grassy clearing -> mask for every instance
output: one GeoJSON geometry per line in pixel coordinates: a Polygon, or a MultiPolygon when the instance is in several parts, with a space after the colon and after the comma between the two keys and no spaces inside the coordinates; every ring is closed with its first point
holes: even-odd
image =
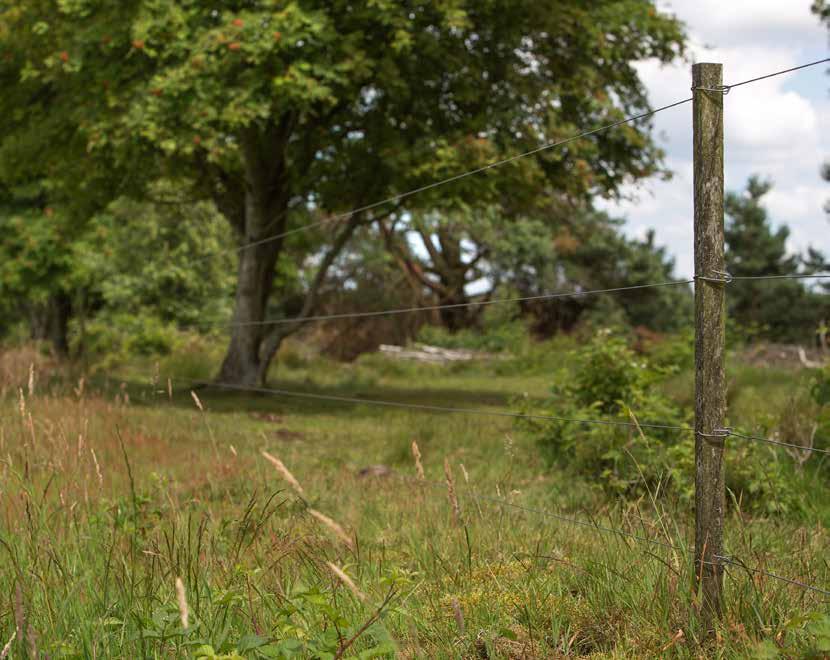
{"type": "MultiPolygon", "coordinates": [[[[386,657],[749,657],[821,653],[829,639],[827,597],[731,566],[726,579],[728,610],[714,640],[702,641],[690,574],[691,512],[670,498],[614,499],[596,484],[543,460],[535,436],[498,417],[434,414],[361,405],[198,390],[200,409],[186,387],[149,383],[139,370],[124,369],[124,381],[98,378],[84,384],[37,369],[31,395],[25,359],[9,357],[0,416],[0,647],[14,635],[11,657],[179,657],[386,657]],[[473,497],[473,493],[653,539],[651,544],[473,497]],[[443,480],[447,458],[460,496],[462,523],[455,525],[443,480]],[[261,454],[262,449],[279,458],[302,486],[300,495],[261,454]],[[418,483],[410,445],[417,441],[428,483],[418,483]],[[182,578],[190,627],[183,627],[175,580],[182,578]],[[319,511],[345,529],[349,543],[308,511],[319,511]],[[347,573],[354,590],[330,565],[347,573]]],[[[297,352],[288,356],[271,384],[293,390],[494,410],[507,409],[516,395],[544,402],[560,349],[552,347],[533,370],[496,366],[428,367],[390,363],[373,356],[354,365],[331,364],[297,352]]],[[[820,586],[830,585],[823,472],[814,468],[810,506],[793,515],[750,515],[734,504],[728,518],[727,548],[750,566],[820,586]]],[[[733,410],[739,421],[781,409],[804,384],[804,374],[734,365],[733,410]]],[[[159,372],[199,377],[196,356],[186,356],[187,365],[164,364],[159,372]]],[[[681,374],[664,385],[677,401],[687,397],[688,375],[681,374]]]]}

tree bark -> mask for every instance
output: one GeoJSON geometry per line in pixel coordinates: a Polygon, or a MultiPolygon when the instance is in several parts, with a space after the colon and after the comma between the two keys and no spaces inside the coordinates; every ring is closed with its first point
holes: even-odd
{"type": "Polygon", "coordinates": [[[40,305],[29,310],[30,326],[30,337],[34,340],[51,342],[55,355],[66,358],[69,354],[69,321],[71,317],[72,306],[70,297],[64,293],[55,293],[50,296],[45,305],[40,305]]]}
{"type": "MultiPolygon", "coordinates": [[[[216,381],[223,383],[244,386],[256,386],[262,382],[268,364],[263,364],[262,344],[268,328],[262,324],[266,319],[267,306],[273,287],[277,262],[282,252],[284,240],[279,236],[286,228],[289,194],[284,155],[293,122],[287,118],[278,125],[266,131],[245,133],[240,139],[245,168],[243,217],[244,231],[241,236],[235,306],[232,319],[231,340],[216,381]]],[[[233,225],[234,218],[228,218],[233,225]]]]}

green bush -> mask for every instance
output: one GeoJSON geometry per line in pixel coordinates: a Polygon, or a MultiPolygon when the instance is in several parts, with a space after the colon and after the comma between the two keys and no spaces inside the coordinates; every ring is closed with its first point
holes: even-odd
{"type": "MultiPolygon", "coordinates": [[[[660,366],[637,354],[620,338],[606,330],[598,332],[593,340],[569,355],[569,367],[558,376],[551,403],[542,410],[533,409],[524,402],[524,412],[563,417],[562,421],[543,422],[522,421],[521,425],[537,436],[543,453],[549,460],[592,480],[606,490],[620,496],[640,497],[647,489],[654,493],[669,493],[691,505],[694,499],[695,439],[693,433],[650,426],[688,427],[694,422],[692,412],[683,410],[661,390],[662,381],[677,369],[672,366],[660,366]],[[583,423],[565,420],[598,420],[605,424],[583,423]]],[[[786,513],[802,506],[800,479],[791,457],[771,447],[734,441],[729,443],[726,471],[727,486],[734,502],[743,508],[773,513],[786,513]]]]}
{"type": "MultiPolygon", "coordinates": [[[[73,340],[83,344],[83,350],[96,361],[96,366],[106,368],[123,361],[132,356],[156,356],[169,354],[173,349],[176,342],[177,332],[174,325],[163,321],[154,315],[137,313],[116,312],[101,314],[84,324],[81,330],[78,322],[73,322],[72,327],[77,329],[72,333],[73,340]]],[[[73,350],[80,350],[80,346],[73,345],[73,350]]]]}
{"type": "Polygon", "coordinates": [[[817,373],[811,386],[811,394],[814,401],[820,406],[826,406],[830,405],[830,365],[817,373]]]}
{"type": "Polygon", "coordinates": [[[564,371],[553,391],[553,400],[544,413],[572,420],[600,420],[608,424],[593,424],[565,421],[557,421],[536,426],[544,454],[550,459],[595,480],[605,488],[620,494],[641,493],[644,486],[659,488],[670,474],[671,463],[666,452],[671,447],[689,445],[687,433],[636,426],[651,423],[680,427],[685,421],[681,410],[654,386],[666,371],[653,366],[629,348],[625,341],[604,329],[585,346],[569,353],[570,368],[564,371]]]}

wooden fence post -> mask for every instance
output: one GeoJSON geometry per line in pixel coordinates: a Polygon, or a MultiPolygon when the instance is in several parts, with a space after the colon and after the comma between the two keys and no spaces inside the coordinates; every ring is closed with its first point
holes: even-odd
{"type": "Polygon", "coordinates": [[[706,630],[711,632],[722,611],[723,563],[719,558],[722,554],[725,496],[724,463],[726,392],[724,361],[725,335],[724,179],[724,146],[722,64],[702,63],[693,66],[694,214],[695,321],[695,467],[695,493],[696,521],[695,552],[696,588],[701,597],[701,613],[706,630]]]}

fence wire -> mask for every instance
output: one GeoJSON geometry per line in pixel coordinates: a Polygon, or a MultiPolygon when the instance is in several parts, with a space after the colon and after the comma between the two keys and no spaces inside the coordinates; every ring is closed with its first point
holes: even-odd
{"type": "MultiPolygon", "coordinates": [[[[690,97],[592,129],[583,131],[567,138],[542,145],[538,147],[447,178],[417,187],[402,193],[395,194],[382,200],[329,216],[321,220],[265,237],[228,250],[221,250],[199,258],[193,261],[201,261],[226,254],[238,254],[252,248],[278,240],[297,233],[324,226],[352,217],[357,214],[400,201],[418,194],[516,161],[605,131],[655,115],[659,113],[691,102],[694,97],[690,97]]],[[[731,89],[800,70],[830,61],[830,57],[820,60],[778,71],[724,86],[718,90],[728,94],[731,89]]]]}
{"type": "Polygon", "coordinates": [[[239,253],[286,237],[298,233],[338,222],[358,214],[400,201],[426,191],[437,188],[462,179],[482,173],[548,150],[563,146],[575,141],[630,123],[646,118],[692,101],[690,97],[589,130],[584,131],[564,139],[548,143],[535,148],[444,179],[420,186],[402,193],[396,194],[379,201],[329,216],[321,220],[256,240],[229,250],[218,251],[202,257],[194,261],[201,261],[226,254],[239,253]]]}
{"type": "Polygon", "coordinates": [[[722,429],[728,437],[733,437],[741,439],[765,443],[778,446],[795,449],[801,451],[805,451],[826,454],[830,454],[830,451],[823,449],[810,446],[805,446],[757,436],[747,435],[736,432],[731,429],[722,429]]]}
{"type": "Polygon", "coordinates": [[[171,382],[179,382],[234,391],[268,394],[296,398],[355,404],[361,404],[430,412],[476,415],[543,421],[549,421],[622,427],[635,429],[640,428],[687,432],[694,432],[693,428],[689,427],[643,422],[630,422],[562,417],[558,416],[477,409],[421,404],[335,395],[328,395],[273,388],[240,385],[218,382],[206,382],[193,379],[171,378],[171,382]]]}
{"type": "Polygon", "coordinates": [[[830,596],[830,591],[796,580],[778,575],[756,567],[752,567],[748,566],[742,561],[730,556],[720,555],[714,555],[715,558],[722,563],[732,565],[751,573],[759,574],[800,588],[822,594],[826,596],[830,596]]]}
{"type": "Polygon", "coordinates": [[[345,319],[362,318],[451,309],[477,307],[501,304],[534,301],[543,301],[573,297],[584,297],[603,294],[617,293],[663,287],[668,287],[692,284],[695,280],[674,280],[668,281],[610,288],[579,291],[559,292],[529,296],[446,304],[350,313],[340,313],[302,317],[233,323],[223,322],[208,323],[211,325],[220,325],[224,327],[238,327],[265,326],[345,319]]]}

